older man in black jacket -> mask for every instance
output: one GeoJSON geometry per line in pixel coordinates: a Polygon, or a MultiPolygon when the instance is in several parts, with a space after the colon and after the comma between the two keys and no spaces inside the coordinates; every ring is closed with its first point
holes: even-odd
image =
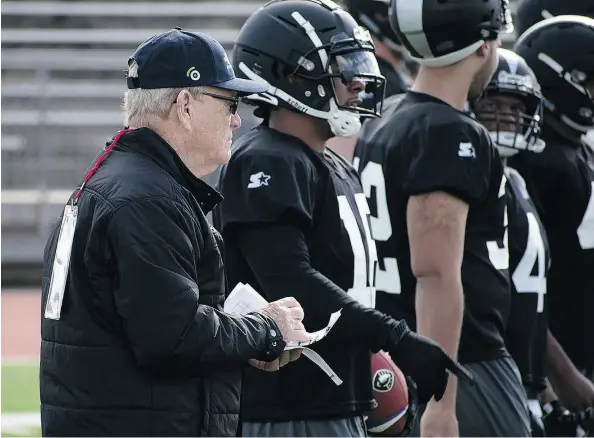
{"type": "Polygon", "coordinates": [[[240,317],[221,312],[227,289],[219,236],[204,218],[222,197],[198,178],[228,160],[232,130],[241,125],[237,110],[238,95],[262,91],[262,85],[236,78],[221,45],[207,35],[185,32],[177,28],[144,42],[129,60],[128,87],[124,102],[127,129],[120,131],[84,179],[81,188],[74,193],[46,246],[43,278],[40,389],[43,436],[235,436],[238,428],[242,366],[249,364],[272,372],[300,355],[283,351],[286,342],[309,339],[302,325],[303,310],[293,298],[272,303],[259,312],[240,317]]]}

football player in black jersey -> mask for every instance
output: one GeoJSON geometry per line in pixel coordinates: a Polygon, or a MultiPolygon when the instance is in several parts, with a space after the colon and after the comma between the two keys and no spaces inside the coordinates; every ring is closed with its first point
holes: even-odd
{"type": "Polygon", "coordinates": [[[501,156],[507,181],[506,186],[507,204],[509,264],[512,293],[511,308],[506,333],[506,346],[517,364],[527,393],[529,406],[533,416],[533,436],[539,436],[535,429],[542,431],[542,412],[538,397],[546,388],[545,369],[547,327],[545,299],[547,287],[546,279],[550,261],[548,242],[544,228],[522,178],[516,170],[506,166],[507,159],[521,151],[541,153],[546,143],[539,138],[543,107],[540,87],[534,74],[523,59],[513,52],[500,48],[497,70],[480,98],[470,103],[472,113],[488,130],[501,156]]]}
{"type": "MultiPolygon", "coordinates": [[[[416,64],[410,58],[407,50],[400,43],[397,36],[389,25],[388,12],[390,0],[341,0],[344,7],[357,21],[360,25],[368,29],[371,34],[374,43],[376,56],[380,72],[386,80],[385,97],[404,93],[412,83],[411,73],[408,69],[416,64]]],[[[349,161],[352,161],[356,141],[356,137],[333,137],[328,143],[330,147],[349,161]]],[[[374,104],[373,99],[363,99],[361,106],[367,108],[374,104]]]]}
{"type": "Polygon", "coordinates": [[[367,121],[358,139],[354,163],[360,173],[371,211],[371,230],[377,246],[379,267],[376,277],[377,307],[397,318],[404,318],[421,333],[435,340],[473,372],[478,384],[474,387],[452,379],[442,403],[429,402],[420,425],[422,435],[442,436],[529,436],[530,428],[526,398],[516,365],[505,348],[504,339],[511,298],[508,267],[506,195],[503,165],[487,130],[463,111],[466,101],[479,97],[497,67],[501,32],[512,31],[511,18],[506,1],[442,0],[393,0],[390,12],[391,23],[400,40],[421,66],[411,90],[400,100],[385,108],[381,119],[367,121]]]}
{"type": "Polygon", "coordinates": [[[362,415],[374,406],[371,381],[371,351],[386,350],[405,374],[415,381],[419,401],[442,397],[447,381],[447,367],[462,370],[435,344],[409,331],[405,323],[374,310],[376,250],[369,231],[369,211],[357,174],[350,164],[324,145],[332,135],[356,135],[359,129],[361,115],[376,116],[378,111],[358,108],[360,92],[376,93],[381,105],[383,79],[379,74],[370,36],[348,13],[327,0],[289,0],[269,2],[253,14],[240,30],[233,53],[233,63],[239,75],[270,82],[269,92],[249,97],[264,117],[263,124],[243,136],[234,146],[231,159],[221,172],[219,187],[225,198],[213,219],[224,237],[227,270],[230,284],[249,283],[266,298],[295,296],[302,305],[306,316],[303,323],[310,332],[324,328],[333,312],[341,310],[341,316],[326,338],[312,346],[344,382],[338,386],[312,362],[306,359],[289,364],[276,373],[267,373],[255,368],[246,369],[242,406],[243,432],[244,436],[358,436],[366,434],[362,415]]]}
{"type": "Polygon", "coordinates": [[[594,124],[594,18],[561,15],[543,20],[526,30],[515,43],[514,51],[524,58],[535,74],[543,90],[545,111],[542,137],[547,146],[541,154],[518,154],[510,159],[509,165],[518,170],[525,180],[529,192],[537,207],[548,236],[551,250],[551,266],[548,277],[549,327],[553,337],[549,337],[548,353],[549,377],[557,394],[565,406],[576,412],[594,406],[594,385],[574,369],[564,356],[565,352],[576,367],[591,379],[594,373],[594,342],[583,335],[594,333],[594,276],[591,271],[594,264],[594,152],[584,144],[582,137],[594,124]]]}

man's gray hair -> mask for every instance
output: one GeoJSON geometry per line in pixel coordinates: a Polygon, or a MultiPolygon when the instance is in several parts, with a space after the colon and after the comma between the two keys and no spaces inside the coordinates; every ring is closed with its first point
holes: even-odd
{"type": "MultiPolygon", "coordinates": [[[[183,87],[181,88],[143,89],[142,88],[126,90],[123,101],[124,126],[129,127],[151,127],[157,120],[167,118],[174,100],[181,90],[187,89],[192,95],[197,96],[203,91],[203,87],[183,87]]],[[[138,77],[138,64],[133,60],[127,72],[129,77],[138,77]]]]}

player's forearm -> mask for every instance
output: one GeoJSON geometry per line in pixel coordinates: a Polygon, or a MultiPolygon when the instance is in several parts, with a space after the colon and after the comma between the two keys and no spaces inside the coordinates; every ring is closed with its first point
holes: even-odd
{"type": "Polygon", "coordinates": [[[331,313],[342,309],[341,317],[330,333],[329,339],[365,345],[372,350],[391,348],[408,329],[404,321],[399,322],[374,309],[363,305],[312,266],[303,232],[296,227],[280,225],[270,225],[256,228],[248,228],[237,231],[238,240],[242,253],[257,281],[262,293],[270,301],[289,296],[296,298],[304,309],[306,323],[312,323],[319,328],[327,323],[331,313]]]}
{"type": "Polygon", "coordinates": [[[561,346],[549,330],[547,334],[547,368],[548,374],[552,381],[555,382],[569,375],[578,371],[561,346]]]}
{"type": "MultiPolygon", "coordinates": [[[[456,275],[449,279],[439,276],[429,276],[417,278],[416,304],[417,332],[430,338],[442,346],[453,358],[457,358],[460,337],[463,317],[463,291],[461,281],[456,275]]],[[[457,384],[455,377],[450,377],[450,381],[443,399],[444,403],[455,404],[457,384]]]]}

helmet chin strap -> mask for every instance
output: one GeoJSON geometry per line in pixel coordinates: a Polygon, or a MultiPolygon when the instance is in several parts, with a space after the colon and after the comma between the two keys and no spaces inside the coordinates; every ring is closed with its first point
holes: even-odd
{"type": "Polygon", "coordinates": [[[334,97],[332,97],[329,102],[330,106],[330,111],[326,113],[328,116],[327,120],[334,135],[341,137],[347,137],[347,138],[356,136],[361,131],[361,125],[360,116],[357,114],[352,112],[339,109],[337,105],[334,97]]]}

